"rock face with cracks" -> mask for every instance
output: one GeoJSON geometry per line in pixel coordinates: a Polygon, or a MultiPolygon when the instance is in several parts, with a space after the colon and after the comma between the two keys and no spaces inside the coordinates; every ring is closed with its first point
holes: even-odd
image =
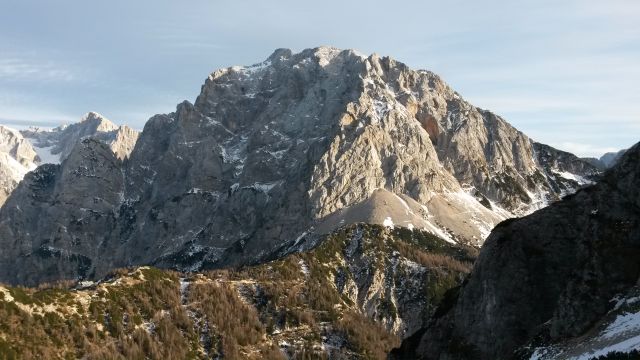
{"type": "Polygon", "coordinates": [[[4,250],[0,257],[0,281],[27,284],[62,278],[99,278],[111,267],[146,264],[189,270],[254,263],[304,239],[319,236],[354,218],[377,223],[424,229],[454,242],[480,244],[495,224],[511,215],[529,212],[580,186],[598,171],[581,160],[547,147],[543,161],[537,144],[495,114],[470,105],[436,75],[427,71],[416,71],[388,57],[363,56],[353,51],[322,47],[295,53],[285,49],[276,50],[265,62],[253,66],[224,68],[209,75],[195,103],[182,102],[172,114],[154,116],[148,121],[128,157],[116,156],[102,142],[87,140],[72,148],[63,164],[43,167],[28,175],[0,212],[0,236],[4,250]],[[393,213],[381,214],[387,206],[393,213]]]}

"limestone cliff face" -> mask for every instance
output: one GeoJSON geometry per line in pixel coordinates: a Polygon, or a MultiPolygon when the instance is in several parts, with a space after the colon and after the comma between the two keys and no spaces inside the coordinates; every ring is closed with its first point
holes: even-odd
{"type": "MultiPolygon", "coordinates": [[[[524,218],[504,221],[495,228],[485,243],[470,275],[456,294],[452,293],[430,325],[406,342],[397,354],[398,358],[449,359],[491,359],[528,358],[535,350],[539,353],[534,358],[569,358],[568,354],[560,355],[558,349],[579,349],[592,352],[605,347],[625,349],[623,342],[637,335],[640,329],[629,324],[624,332],[613,328],[607,336],[596,336],[604,319],[627,302],[622,301],[637,284],[640,277],[640,199],[636,187],[640,179],[640,145],[635,145],[621,158],[616,166],[607,172],[598,184],[584,189],[524,218]],[[557,349],[549,345],[561,343],[557,349]]],[[[637,307],[631,306],[625,310],[637,317],[637,307]]]]}
{"type": "Polygon", "coordinates": [[[4,242],[5,247],[0,258],[0,265],[6,278],[16,283],[34,283],[38,281],[50,281],[62,278],[79,277],[88,277],[94,272],[103,273],[112,268],[111,255],[115,245],[109,243],[118,220],[115,210],[120,205],[124,182],[121,170],[121,162],[105,144],[95,139],[84,139],[76,146],[62,165],[44,164],[26,175],[24,179],[5,204],[0,217],[0,237],[4,242]]]}
{"type": "MultiPolygon", "coordinates": [[[[79,192],[73,201],[61,201],[59,189],[70,188],[67,172],[87,166],[87,157],[70,155],[59,167],[38,173],[49,178],[55,191],[37,201],[29,212],[16,210],[33,195],[35,177],[14,194],[11,204],[0,210],[0,233],[19,235],[14,239],[24,247],[40,248],[63,226],[70,239],[80,239],[81,246],[66,242],[57,249],[66,254],[76,254],[88,263],[88,271],[62,267],[50,277],[101,276],[110,265],[153,264],[187,270],[257,262],[281,250],[284,243],[320,236],[355,218],[393,226],[425,229],[453,242],[480,244],[495,224],[510,216],[535,209],[580,185],[578,180],[562,188],[552,185],[568,176],[579,180],[597,173],[588,163],[565,170],[563,160],[552,151],[544,164],[536,154],[535,143],[494,114],[471,106],[434,74],[424,71],[415,71],[394,60],[373,55],[366,58],[353,51],[322,47],[293,54],[289,49],[276,50],[265,62],[249,67],[232,67],[216,71],[209,76],[194,104],[183,102],[174,113],[151,117],[126,161],[115,161],[127,156],[105,159],[109,173],[81,178],[93,192],[79,192]],[[72,223],[70,204],[85,203],[99,223],[72,223]],[[46,218],[41,227],[21,231],[15,224],[46,218]],[[44,208],[61,216],[56,223],[44,208]],[[87,243],[99,246],[99,250],[86,250],[87,243]],[[97,258],[96,251],[110,256],[97,258]]],[[[41,279],[34,273],[20,282],[35,282],[41,279]]],[[[6,275],[0,281],[17,282],[15,275],[6,275]]],[[[28,265],[29,252],[19,254],[28,265]]]]}

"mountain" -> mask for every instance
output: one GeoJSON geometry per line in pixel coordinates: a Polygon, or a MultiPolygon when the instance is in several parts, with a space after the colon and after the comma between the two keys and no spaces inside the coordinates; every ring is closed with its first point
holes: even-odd
{"type": "Polygon", "coordinates": [[[71,151],[83,138],[92,137],[108,144],[117,157],[122,159],[126,158],[133,148],[138,136],[138,132],[126,126],[117,126],[97,113],[91,112],[84,116],[80,122],[50,130],[32,129],[19,131],[0,125],[0,206],[2,205],[28,172],[34,170],[38,165],[46,163],[59,163],[67,157],[71,151]]]}
{"type": "Polygon", "coordinates": [[[6,199],[12,192],[27,173],[35,168],[39,158],[35,151],[29,142],[17,131],[4,126],[0,125],[0,205],[4,203],[6,199]]]}
{"type": "Polygon", "coordinates": [[[106,118],[99,114],[94,112],[88,112],[79,122],[69,125],[65,125],[49,130],[45,130],[37,128],[32,128],[21,131],[22,135],[31,141],[43,163],[50,163],[57,164],[67,158],[75,146],[83,139],[89,137],[95,138],[109,145],[109,146],[119,159],[124,159],[129,156],[137,140],[139,133],[126,125],[118,126],[106,118]]]}
{"type": "Polygon", "coordinates": [[[606,153],[602,156],[601,156],[600,160],[605,166],[605,167],[609,168],[615,165],[622,156],[627,150],[628,149],[624,149],[617,152],[612,152],[606,153]]]}
{"type": "Polygon", "coordinates": [[[445,292],[462,281],[477,253],[474,248],[451,244],[426,232],[357,223],[343,228],[325,237],[319,246],[308,252],[291,254],[279,260],[237,270],[220,270],[194,274],[183,274],[146,267],[119,270],[97,283],[83,282],[70,286],[42,286],[38,289],[0,287],[0,357],[26,359],[35,358],[186,359],[208,359],[222,357],[226,359],[353,358],[385,359],[388,351],[407,335],[424,325],[445,292]]]}
{"type": "Polygon", "coordinates": [[[615,164],[626,151],[626,148],[617,152],[612,152],[606,153],[599,158],[582,158],[581,160],[587,162],[602,171],[603,171],[614,166],[615,164]]]}
{"type": "Polygon", "coordinates": [[[460,288],[450,291],[429,325],[411,337],[395,354],[395,358],[452,359],[586,359],[615,351],[626,352],[637,349],[640,336],[640,309],[638,301],[640,273],[640,196],[637,189],[640,178],[640,143],[626,152],[612,169],[606,172],[597,184],[586,188],[526,217],[507,220],[497,225],[485,243],[471,273],[460,288]]]}
{"type": "Polygon", "coordinates": [[[360,221],[428,230],[454,243],[481,244],[494,225],[515,214],[525,214],[576,190],[598,174],[597,169],[572,155],[535,142],[491,112],[474,107],[430,71],[415,71],[389,57],[363,56],[353,51],[322,47],[295,53],[279,48],[265,62],[249,67],[232,67],[216,71],[208,77],[194,105],[183,101],[174,113],[150,118],[128,158],[123,161],[101,142],[87,138],[74,147],[61,165],[42,166],[27,176],[0,211],[0,245],[7,250],[0,254],[0,281],[16,284],[32,284],[64,278],[99,278],[115,267],[149,264],[186,271],[250,264],[270,259],[298,242],[311,242],[345,224],[360,221]]]}
{"type": "Polygon", "coordinates": [[[599,170],[601,171],[605,171],[608,167],[598,158],[590,157],[583,157],[585,158],[581,158],[581,160],[590,164],[595,167],[599,170]]]}

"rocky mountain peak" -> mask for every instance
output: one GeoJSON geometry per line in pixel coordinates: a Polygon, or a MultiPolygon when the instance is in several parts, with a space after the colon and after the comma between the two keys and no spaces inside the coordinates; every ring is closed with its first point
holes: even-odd
{"type": "Polygon", "coordinates": [[[79,122],[85,130],[84,132],[88,134],[92,134],[98,132],[105,132],[112,131],[118,129],[118,126],[105,117],[100,114],[96,112],[89,112],[83,116],[79,122]]]}
{"type": "Polygon", "coordinates": [[[30,169],[37,160],[37,155],[27,140],[21,135],[19,131],[0,125],[0,152],[10,154],[18,163],[30,169]]]}
{"type": "Polygon", "coordinates": [[[0,207],[9,195],[28,172],[35,168],[40,159],[30,143],[21,135],[19,131],[0,125],[0,207]]]}
{"type": "Polygon", "coordinates": [[[268,57],[266,61],[272,62],[277,61],[281,59],[285,59],[290,58],[293,54],[292,50],[287,48],[277,48],[279,49],[275,49],[273,53],[268,57]]]}
{"type": "MultiPolygon", "coordinates": [[[[101,276],[107,267],[128,264],[151,264],[188,270],[251,263],[271,256],[285,246],[296,252],[296,243],[311,243],[321,235],[356,219],[386,225],[388,218],[397,226],[414,226],[441,235],[453,242],[481,244],[493,226],[513,214],[528,213],[582,186],[596,171],[588,165],[565,167],[566,158],[552,148],[545,148],[544,159],[533,141],[498,116],[469,104],[432,72],[413,70],[392,58],[373,55],[365,57],[354,51],[323,47],[294,52],[279,49],[264,62],[251,66],[233,66],[210,73],[194,103],[184,102],[173,113],[153,116],[146,124],[126,162],[107,161],[114,174],[82,178],[95,194],[83,193],[78,201],[84,203],[103,198],[108,206],[81,218],[84,222],[65,225],[41,210],[51,206],[63,217],[75,212],[58,201],[58,190],[42,198],[46,204],[27,212],[15,208],[29,192],[29,183],[0,214],[6,220],[0,227],[22,242],[42,246],[56,231],[65,231],[77,243],[107,246],[109,256],[100,258],[87,248],[65,244],[59,249],[90,260],[91,271],[81,273],[101,276]],[[16,228],[10,219],[40,219],[39,232],[16,228]],[[91,234],[101,233],[99,241],[91,234]]],[[[51,276],[79,276],[78,263],[67,263],[51,276]]],[[[55,136],[76,136],[82,130],[71,125],[55,136]]],[[[70,178],[55,176],[56,189],[66,188],[70,178]]],[[[62,175],[78,168],[76,161],[61,166],[62,175]]],[[[23,254],[5,254],[29,263],[35,260],[23,254]]]]}
{"type": "Polygon", "coordinates": [[[31,141],[39,155],[43,163],[59,163],[68,157],[72,150],[81,140],[89,137],[93,137],[107,143],[115,154],[121,159],[128,157],[134,146],[138,136],[138,132],[127,126],[118,126],[105,117],[95,112],[89,112],[83,116],[79,122],[54,128],[49,130],[45,129],[34,128],[21,131],[22,135],[31,141]]]}

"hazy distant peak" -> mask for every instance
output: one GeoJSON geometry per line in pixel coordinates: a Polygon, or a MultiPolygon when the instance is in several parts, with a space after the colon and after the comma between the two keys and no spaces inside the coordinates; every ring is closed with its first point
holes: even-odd
{"type": "Polygon", "coordinates": [[[608,152],[601,156],[599,160],[603,163],[606,168],[608,168],[614,166],[617,162],[627,150],[628,149],[623,149],[616,152],[608,152]]]}

